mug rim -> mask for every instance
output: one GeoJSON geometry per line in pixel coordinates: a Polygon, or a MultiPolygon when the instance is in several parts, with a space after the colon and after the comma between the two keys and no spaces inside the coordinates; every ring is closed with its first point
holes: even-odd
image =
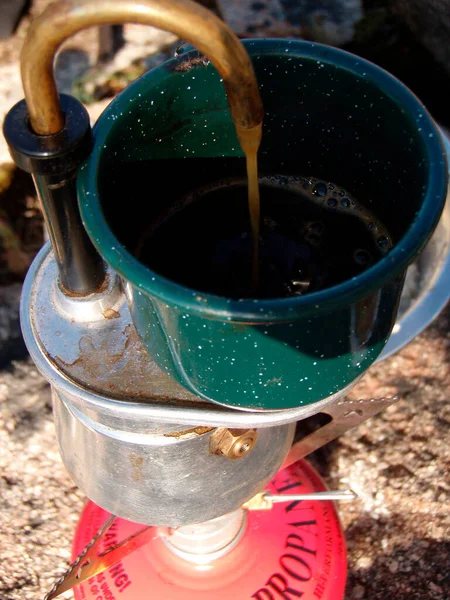
{"type": "Polygon", "coordinates": [[[192,289],[165,278],[144,265],[125,248],[111,230],[102,211],[98,186],[98,175],[102,152],[111,131],[116,125],[116,117],[135,99],[151,86],[162,82],[171,75],[166,63],[150,71],[131,84],[110,103],[98,120],[93,131],[94,143],[89,157],[80,168],[77,181],[79,203],[82,219],[91,241],[108,264],[123,278],[141,291],[168,304],[176,304],[188,312],[215,319],[246,323],[283,322],[316,314],[354,303],[375,289],[381,288],[385,282],[403,273],[427,242],[437,224],[444,206],[447,193],[447,171],[445,150],[438,129],[424,105],[402,82],[388,72],[367,60],[340,49],[320,44],[298,40],[265,39],[242,40],[250,56],[259,56],[285,53],[300,58],[313,58],[351,72],[354,76],[367,77],[398,104],[411,116],[422,114],[420,135],[429,169],[426,192],[420,209],[408,230],[387,255],[356,277],[333,286],[301,296],[286,298],[236,300],[192,289]]]}

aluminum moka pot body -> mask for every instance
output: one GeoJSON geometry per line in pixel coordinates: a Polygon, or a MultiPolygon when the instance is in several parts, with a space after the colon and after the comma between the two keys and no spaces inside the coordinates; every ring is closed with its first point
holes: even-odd
{"type": "MultiPolygon", "coordinates": [[[[132,253],[137,239],[162,210],[170,210],[179,202],[180,194],[210,180],[214,175],[195,168],[198,158],[225,158],[244,161],[232,122],[221,80],[213,65],[192,50],[150,72],[122,92],[103,113],[94,130],[94,148],[78,175],[79,202],[85,227],[95,247],[124,282],[133,322],[153,360],[172,378],[198,397],[232,407],[255,410],[276,410],[311,404],[330,397],[357,380],[379,356],[394,326],[406,268],[428,240],[440,216],[446,196],[446,166],[439,133],[423,106],[400,82],[376,66],[343,51],[307,42],[283,40],[256,40],[244,42],[255,68],[265,110],[262,145],[259,154],[259,172],[311,176],[336,182],[349,191],[387,226],[395,245],[385,257],[357,277],[336,286],[299,297],[285,299],[236,301],[196,291],[161,276],[140,262],[132,253]],[[163,159],[184,159],[187,168],[162,182],[158,170],[163,159]]],[[[181,251],[173,239],[173,252],[181,251]]]]}

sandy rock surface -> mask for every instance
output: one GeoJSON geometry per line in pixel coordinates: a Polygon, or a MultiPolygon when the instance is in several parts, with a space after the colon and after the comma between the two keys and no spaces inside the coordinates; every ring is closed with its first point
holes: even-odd
{"type": "Polygon", "coordinates": [[[358,501],[339,505],[347,537],[350,563],[347,598],[420,600],[424,599],[443,600],[450,597],[450,404],[450,338],[449,327],[450,311],[448,307],[432,326],[398,354],[372,368],[352,392],[352,397],[364,398],[399,394],[399,401],[383,413],[340,438],[332,450],[327,479],[330,486],[334,484],[348,485],[360,495],[358,501]]]}

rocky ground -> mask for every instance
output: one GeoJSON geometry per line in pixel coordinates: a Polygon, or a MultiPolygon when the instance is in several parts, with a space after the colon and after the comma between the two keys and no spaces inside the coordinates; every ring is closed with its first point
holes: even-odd
{"type": "MultiPolygon", "coordinates": [[[[331,488],[353,488],[360,497],[354,502],[340,504],[339,508],[348,543],[349,571],[346,599],[389,600],[446,600],[450,595],[450,487],[448,474],[450,465],[450,410],[448,402],[450,378],[450,307],[418,338],[398,354],[371,368],[351,396],[362,398],[399,394],[399,402],[381,414],[311,457],[331,488]]],[[[33,600],[42,598],[68,563],[74,528],[85,499],[71,481],[59,457],[52,418],[49,388],[26,355],[18,323],[18,305],[24,261],[28,263],[43,239],[38,211],[28,182],[14,178],[11,184],[7,170],[1,171],[1,164],[9,161],[4,145],[0,149],[0,238],[0,377],[0,600],[33,600]],[[9,253],[1,254],[7,238],[9,253]]],[[[449,125],[448,111],[442,91],[448,83],[440,65],[397,22],[381,0],[320,2],[280,0],[229,2],[210,2],[241,35],[302,36],[342,45],[392,70],[415,90],[442,124],[449,125]]],[[[111,97],[132,78],[171,52],[175,38],[132,27],[125,29],[126,45],[99,69],[92,69],[99,52],[99,36],[94,30],[72,41],[60,59],[59,84],[67,90],[74,88],[89,106],[93,121],[111,97]]],[[[21,95],[17,59],[30,18],[26,15],[14,37],[0,44],[0,117],[21,95]]],[[[30,13],[37,14],[49,0],[33,0],[30,13]]]]}
{"type": "Polygon", "coordinates": [[[449,477],[450,461],[450,408],[449,404],[450,358],[449,307],[424,333],[396,355],[372,368],[352,393],[353,398],[399,394],[400,400],[382,414],[343,436],[334,446],[325,472],[329,485],[348,485],[360,495],[356,503],[340,504],[340,513],[345,527],[350,559],[347,598],[420,600],[425,598],[440,600],[450,597],[450,481],[449,477]]]}

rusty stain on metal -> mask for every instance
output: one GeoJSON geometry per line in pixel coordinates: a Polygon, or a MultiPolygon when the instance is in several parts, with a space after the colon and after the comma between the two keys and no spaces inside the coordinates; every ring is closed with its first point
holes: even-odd
{"type": "Polygon", "coordinates": [[[168,63],[168,68],[180,72],[188,72],[194,68],[199,67],[206,67],[211,61],[205,57],[197,52],[192,56],[181,57],[179,60],[173,63],[168,63]]]}
{"type": "MultiPolygon", "coordinates": [[[[75,292],[71,290],[66,289],[58,279],[58,285],[61,290],[66,296],[74,298],[84,298],[87,297],[83,294],[75,292]]],[[[98,288],[94,292],[99,294],[104,292],[107,288],[109,284],[109,276],[110,275],[106,274],[104,279],[98,288]]]]}
{"type": "MultiPolygon", "coordinates": [[[[50,364],[68,380],[83,389],[107,398],[121,401],[189,409],[207,408],[219,414],[228,412],[227,408],[213,404],[189,391],[170,377],[163,365],[156,364],[152,359],[133,325],[128,305],[124,295],[113,304],[120,317],[106,320],[100,313],[95,321],[77,321],[65,313],[55,310],[53,287],[57,277],[57,268],[51,254],[47,253],[43,259],[32,293],[37,302],[30,312],[29,318],[38,334],[37,341],[40,349],[50,364]]],[[[196,421],[186,423],[186,428],[195,426],[196,421]]]]}
{"type": "Polygon", "coordinates": [[[105,318],[109,319],[120,318],[120,313],[117,311],[111,308],[108,308],[102,313],[105,318]]]}
{"type": "Polygon", "coordinates": [[[180,438],[194,435],[199,436],[208,433],[214,429],[213,427],[200,426],[189,429],[178,432],[174,432],[166,433],[165,432],[164,437],[171,437],[179,439],[180,438]]]}
{"type": "Polygon", "coordinates": [[[280,384],[281,386],[282,378],[283,377],[273,377],[273,378],[268,380],[264,383],[264,387],[270,386],[274,386],[280,384]]]}
{"type": "Polygon", "coordinates": [[[49,356],[50,360],[73,381],[96,392],[122,400],[126,400],[157,403],[162,402],[169,405],[197,407],[209,406],[209,404],[186,390],[175,382],[150,359],[144,346],[133,325],[129,323],[116,334],[121,336],[119,345],[115,336],[114,340],[109,336],[97,336],[95,345],[90,335],[83,335],[78,341],[79,353],[75,360],[68,362],[59,356],[49,356]]]}
{"type": "Polygon", "coordinates": [[[135,452],[131,452],[129,456],[130,462],[132,466],[132,471],[131,475],[133,480],[138,483],[144,480],[142,469],[144,460],[142,456],[137,455],[135,452]]]}

